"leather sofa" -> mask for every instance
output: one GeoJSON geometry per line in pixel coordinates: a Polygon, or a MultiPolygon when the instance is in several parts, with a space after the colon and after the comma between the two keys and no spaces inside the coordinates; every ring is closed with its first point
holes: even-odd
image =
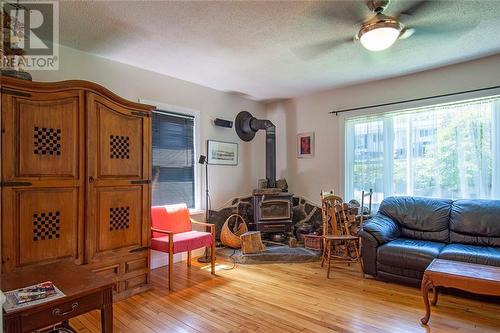
{"type": "Polygon", "coordinates": [[[500,266],[500,200],[491,200],[471,199],[455,200],[415,197],[389,197],[382,202],[378,212],[374,217],[366,222],[360,232],[362,240],[362,258],[364,272],[380,279],[411,284],[415,285],[420,284],[424,271],[434,258],[438,258],[496,266],[500,266]]]}

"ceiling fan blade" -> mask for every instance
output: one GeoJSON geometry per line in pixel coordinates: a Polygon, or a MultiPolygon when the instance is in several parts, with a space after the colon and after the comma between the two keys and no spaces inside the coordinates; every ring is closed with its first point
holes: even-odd
{"type": "Polygon", "coordinates": [[[354,37],[349,37],[351,38],[346,38],[338,40],[329,40],[312,44],[306,46],[296,47],[290,50],[299,58],[303,60],[311,60],[327,53],[333,49],[341,45],[354,42],[354,37]]]}
{"type": "Polygon", "coordinates": [[[399,39],[407,39],[411,37],[416,31],[416,29],[411,27],[405,27],[401,32],[399,36],[399,39]]]}
{"type": "Polygon", "coordinates": [[[421,25],[413,26],[405,28],[406,31],[410,30],[414,31],[405,38],[405,31],[402,32],[400,39],[405,39],[411,36],[425,36],[434,37],[446,35],[453,37],[458,35],[462,35],[472,30],[476,27],[478,23],[460,24],[450,24],[440,23],[442,24],[431,26],[433,25],[425,26],[421,25]]]}
{"type": "Polygon", "coordinates": [[[363,1],[339,2],[328,1],[317,4],[313,2],[315,6],[312,10],[312,15],[320,19],[333,23],[339,22],[349,24],[356,24],[365,20],[373,14],[367,10],[367,8],[363,1]]]}
{"type": "Polygon", "coordinates": [[[415,16],[422,10],[426,7],[427,7],[433,4],[432,1],[424,0],[418,0],[413,3],[413,4],[396,15],[394,16],[398,18],[402,16],[415,16]]]}

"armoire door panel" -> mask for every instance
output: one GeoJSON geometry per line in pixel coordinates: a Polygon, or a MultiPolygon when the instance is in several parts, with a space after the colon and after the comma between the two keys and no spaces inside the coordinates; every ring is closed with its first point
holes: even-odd
{"type": "Polygon", "coordinates": [[[88,145],[89,206],[92,211],[89,229],[90,237],[96,241],[89,243],[88,254],[89,262],[94,265],[103,263],[112,256],[129,254],[129,250],[149,246],[149,225],[150,203],[149,183],[150,173],[150,135],[151,119],[146,112],[140,112],[90,92],[87,96],[88,114],[88,145]]]}
{"type": "Polygon", "coordinates": [[[4,179],[28,178],[45,179],[79,179],[79,171],[81,131],[83,117],[80,104],[81,99],[77,91],[57,94],[44,94],[40,99],[36,93],[29,98],[9,97],[8,103],[4,104],[9,106],[4,111],[2,124],[5,134],[3,150],[5,155],[4,174],[4,179]]]}
{"type": "Polygon", "coordinates": [[[142,118],[118,112],[111,109],[103,104],[97,103],[97,114],[99,126],[98,139],[98,153],[99,159],[98,178],[141,178],[143,173],[143,152],[142,154],[143,145],[142,118]]]}
{"type": "Polygon", "coordinates": [[[78,258],[78,247],[77,236],[79,228],[79,215],[80,209],[78,188],[46,188],[28,189],[10,189],[10,193],[12,205],[8,218],[15,223],[11,226],[13,230],[14,243],[18,250],[15,266],[19,266],[51,260],[65,258],[78,258]]]}
{"type": "Polygon", "coordinates": [[[96,189],[97,195],[97,241],[98,239],[97,250],[98,253],[125,248],[141,246],[142,204],[142,189],[139,185],[134,187],[115,187],[109,188],[105,187],[96,189]]]}

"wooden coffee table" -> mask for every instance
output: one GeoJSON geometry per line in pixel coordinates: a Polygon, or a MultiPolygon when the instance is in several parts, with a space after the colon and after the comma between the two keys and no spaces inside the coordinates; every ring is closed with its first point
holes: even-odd
{"type": "Polygon", "coordinates": [[[432,305],[436,305],[438,298],[438,287],[444,287],[455,288],[469,292],[483,295],[500,296],[500,267],[467,263],[440,259],[434,259],[424,273],[423,279],[421,285],[422,294],[426,310],[426,314],[421,320],[422,324],[427,324],[429,320],[431,310],[428,293],[432,288],[433,294],[432,305]]]}
{"type": "Polygon", "coordinates": [[[1,288],[4,292],[48,281],[52,281],[66,296],[29,307],[18,309],[8,313],[4,313],[6,332],[11,333],[22,333],[29,332],[60,323],[67,327],[69,319],[96,309],[101,310],[101,332],[106,333],[112,333],[113,327],[112,292],[114,281],[96,274],[83,267],[68,263],[56,263],[40,266],[31,266],[1,275],[1,288]]]}

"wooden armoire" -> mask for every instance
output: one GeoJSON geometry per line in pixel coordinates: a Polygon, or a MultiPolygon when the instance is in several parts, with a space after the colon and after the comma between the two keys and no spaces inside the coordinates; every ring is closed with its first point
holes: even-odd
{"type": "Polygon", "coordinates": [[[154,107],[125,100],[99,85],[84,81],[69,81],[49,83],[33,82],[3,77],[1,83],[1,177],[2,272],[9,272],[26,266],[61,261],[83,265],[93,271],[115,279],[115,300],[148,289],[149,284],[151,142],[151,112],[154,107]]]}

